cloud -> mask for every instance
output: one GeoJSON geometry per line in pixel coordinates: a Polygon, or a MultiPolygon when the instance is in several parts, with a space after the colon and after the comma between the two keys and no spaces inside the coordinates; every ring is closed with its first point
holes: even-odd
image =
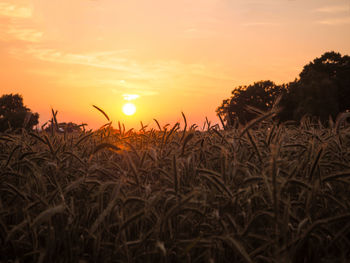
{"type": "Polygon", "coordinates": [[[0,39],[3,41],[12,41],[17,40],[34,43],[40,42],[43,36],[43,31],[37,30],[32,18],[32,9],[28,7],[24,6],[15,5],[11,3],[5,2],[0,4],[0,17],[3,21],[0,27],[0,39]]]}
{"type": "MultiPolygon", "coordinates": [[[[133,89],[133,92],[137,92],[139,94],[122,94],[123,98],[128,101],[140,98],[142,96],[154,96],[159,94],[159,92],[157,91],[152,90],[147,88],[143,89],[140,89],[140,87],[133,89]]],[[[115,89],[117,88],[111,88],[112,93],[117,94],[121,94],[121,90],[115,89]]]]}
{"type": "Polygon", "coordinates": [[[178,89],[196,93],[196,80],[200,79],[210,85],[219,81],[225,81],[233,79],[229,74],[218,65],[213,64],[209,65],[198,63],[186,63],[176,60],[136,60],[118,51],[88,52],[69,52],[58,49],[51,49],[43,48],[41,44],[33,44],[24,49],[12,48],[11,53],[22,59],[35,59],[52,63],[53,65],[48,64],[43,68],[44,72],[36,71],[35,74],[45,74],[50,76],[56,78],[59,83],[72,86],[87,86],[100,89],[101,88],[108,89],[111,93],[119,96],[128,95],[125,99],[137,99],[134,95],[145,96],[151,96],[158,95],[163,89],[178,89]],[[55,70],[57,65],[61,69],[60,63],[67,70],[63,73],[55,70]],[[74,71],[70,70],[74,67],[74,71]]]}
{"type": "Polygon", "coordinates": [[[350,16],[348,17],[334,18],[326,19],[318,21],[317,22],[318,24],[334,26],[339,25],[346,25],[350,24],[350,16]]]}
{"type": "Polygon", "coordinates": [[[21,7],[10,3],[4,2],[5,3],[0,3],[0,16],[10,17],[17,18],[27,18],[32,17],[32,11],[30,8],[26,7],[21,7]]]}
{"type": "Polygon", "coordinates": [[[243,23],[242,26],[248,26],[246,27],[255,26],[276,26],[280,25],[278,23],[264,22],[251,22],[247,23],[243,23]]]}
{"type": "MultiPolygon", "coordinates": [[[[74,53],[64,52],[54,49],[45,49],[33,46],[24,51],[16,50],[16,52],[24,52],[40,60],[49,62],[67,64],[87,66],[96,68],[116,71],[124,73],[123,78],[135,80],[138,79],[143,80],[165,79],[174,78],[181,72],[187,72],[187,75],[197,75],[205,77],[211,77],[212,75],[211,70],[202,64],[188,64],[175,60],[158,60],[146,62],[125,58],[117,51],[92,52],[84,53],[74,53]]],[[[119,85],[125,84],[125,82],[119,80],[119,85]]],[[[115,80],[112,81],[116,84],[115,80]]]]}
{"type": "Polygon", "coordinates": [[[314,10],[313,11],[313,12],[320,13],[327,13],[331,14],[340,13],[350,12],[350,6],[348,5],[339,5],[337,6],[326,6],[318,8],[314,10]]]}
{"type": "Polygon", "coordinates": [[[43,32],[37,30],[32,28],[22,28],[14,26],[10,26],[6,31],[6,32],[9,37],[7,38],[14,38],[18,40],[29,42],[40,42],[43,36],[43,32]]]}
{"type": "Polygon", "coordinates": [[[64,52],[54,49],[46,49],[38,47],[31,47],[26,50],[27,54],[31,55],[40,60],[45,61],[57,63],[70,64],[88,66],[103,69],[108,69],[118,71],[125,71],[130,72],[136,74],[141,74],[141,70],[138,65],[129,60],[125,58],[120,58],[119,52],[111,51],[100,52],[80,53],[76,53],[64,52]]]}
{"type": "Polygon", "coordinates": [[[124,99],[125,100],[129,101],[134,100],[140,97],[138,94],[124,94],[122,95],[124,99]]]}
{"type": "Polygon", "coordinates": [[[209,38],[214,36],[215,35],[215,31],[207,29],[202,29],[194,27],[189,27],[191,28],[188,28],[183,31],[184,35],[183,36],[187,38],[193,38],[191,39],[200,38],[209,38]]]}
{"type": "Polygon", "coordinates": [[[145,90],[138,92],[144,96],[152,96],[160,94],[158,93],[160,92],[149,90],[145,90]]]}

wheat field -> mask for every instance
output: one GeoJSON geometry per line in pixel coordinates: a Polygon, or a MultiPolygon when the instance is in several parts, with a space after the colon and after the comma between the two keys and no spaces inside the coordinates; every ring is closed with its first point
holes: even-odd
{"type": "Polygon", "coordinates": [[[298,125],[278,124],[271,120],[270,115],[264,115],[246,125],[224,130],[207,122],[201,127],[187,125],[184,115],[184,125],[158,125],[158,129],[151,129],[143,126],[139,131],[126,131],[121,125],[117,131],[107,124],[97,131],[86,131],[79,133],[36,132],[0,133],[0,262],[248,262],[350,262],[350,128],[344,127],[339,120],[325,127],[306,118],[298,125]]]}

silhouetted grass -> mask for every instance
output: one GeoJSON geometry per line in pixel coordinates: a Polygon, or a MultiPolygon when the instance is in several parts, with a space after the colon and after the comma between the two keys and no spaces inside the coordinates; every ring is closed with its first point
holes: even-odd
{"type": "Polygon", "coordinates": [[[350,128],[342,128],[338,122],[334,128],[315,127],[305,119],[300,127],[277,125],[268,119],[274,115],[269,113],[241,128],[221,130],[207,122],[204,131],[198,131],[194,125],[189,129],[184,115],[186,126],[182,131],[179,124],[163,127],[157,122],[158,130],[143,128],[139,132],[111,129],[110,123],[97,131],[65,134],[39,132],[16,134],[0,134],[0,262],[124,262],[348,262],[350,242],[350,128]]]}

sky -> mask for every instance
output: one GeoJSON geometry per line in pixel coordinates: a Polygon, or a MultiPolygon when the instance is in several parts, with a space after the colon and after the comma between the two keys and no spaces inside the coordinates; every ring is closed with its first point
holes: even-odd
{"type": "Polygon", "coordinates": [[[114,124],[121,122],[128,128],[140,129],[140,121],[152,127],[156,118],[162,125],[181,121],[183,111],[189,122],[202,126],[206,117],[213,123],[219,122],[215,111],[222,101],[230,97],[233,89],[240,85],[248,85],[261,80],[271,80],[278,84],[293,81],[305,65],[328,50],[350,55],[350,0],[148,0],[0,0],[0,94],[18,93],[23,96],[25,105],[40,115],[40,123],[46,122],[51,116],[51,108],[58,111],[57,119],[62,122],[88,123],[93,130],[106,123],[106,118],[91,105],[97,105],[109,115],[114,124]],[[138,108],[134,115],[128,116],[122,113],[122,106],[130,101],[138,108]]]}

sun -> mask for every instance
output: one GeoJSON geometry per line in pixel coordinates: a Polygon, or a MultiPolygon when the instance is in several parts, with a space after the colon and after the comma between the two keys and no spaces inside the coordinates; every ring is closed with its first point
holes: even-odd
{"type": "Polygon", "coordinates": [[[125,105],[124,103],[122,110],[124,114],[129,116],[133,115],[136,111],[136,106],[132,103],[126,103],[125,105]]]}

